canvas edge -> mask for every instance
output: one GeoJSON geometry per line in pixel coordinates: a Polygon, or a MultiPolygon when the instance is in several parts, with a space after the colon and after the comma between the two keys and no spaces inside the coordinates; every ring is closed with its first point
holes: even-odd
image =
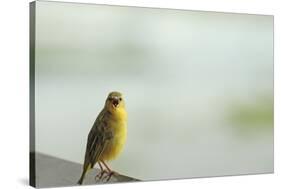
{"type": "Polygon", "coordinates": [[[36,19],[35,21],[36,13],[36,2],[34,1],[29,3],[29,86],[29,93],[30,91],[29,98],[29,185],[35,187],[36,187],[36,171],[35,144],[35,25],[36,19]]]}

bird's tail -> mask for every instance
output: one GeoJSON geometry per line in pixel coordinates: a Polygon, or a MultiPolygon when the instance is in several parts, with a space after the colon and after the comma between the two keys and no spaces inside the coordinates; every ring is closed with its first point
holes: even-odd
{"type": "Polygon", "coordinates": [[[82,185],[86,172],[90,169],[91,165],[89,163],[88,165],[83,167],[83,171],[81,176],[78,182],[77,183],[77,184],[82,185]]]}
{"type": "Polygon", "coordinates": [[[77,183],[77,184],[82,185],[85,175],[87,170],[83,170],[82,174],[78,182],[77,183]]]}

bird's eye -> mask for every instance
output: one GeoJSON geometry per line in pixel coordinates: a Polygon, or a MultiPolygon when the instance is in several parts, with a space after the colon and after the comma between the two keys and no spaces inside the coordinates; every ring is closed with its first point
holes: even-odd
{"type": "Polygon", "coordinates": [[[120,101],[122,101],[122,98],[119,98],[120,101]]]}

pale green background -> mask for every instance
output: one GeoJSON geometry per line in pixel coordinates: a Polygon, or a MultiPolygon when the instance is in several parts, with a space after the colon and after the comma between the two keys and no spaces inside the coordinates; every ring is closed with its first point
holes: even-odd
{"type": "Polygon", "coordinates": [[[97,115],[102,108],[107,94],[113,90],[121,91],[125,97],[129,116],[128,131],[128,140],[123,152],[118,159],[110,163],[113,169],[129,176],[144,180],[198,177],[273,172],[273,16],[230,14],[206,12],[96,5],[42,2],[38,1],[36,8],[36,55],[35,94],[36,114],[36,151],[76,162],[82,163],[84,155],[87,135],[97,115]]]}

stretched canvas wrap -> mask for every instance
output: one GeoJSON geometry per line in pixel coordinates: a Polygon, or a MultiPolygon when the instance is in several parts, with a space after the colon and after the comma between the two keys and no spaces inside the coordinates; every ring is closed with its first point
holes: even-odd
{"type": "Polygon", "coordinates": [[[272,173],[274,168],[273,151],[273,16],[153,8],[37,1],[30,4],[30,185],[37,187],[52,187],[160,180],[267,173],[272,173]]]}

